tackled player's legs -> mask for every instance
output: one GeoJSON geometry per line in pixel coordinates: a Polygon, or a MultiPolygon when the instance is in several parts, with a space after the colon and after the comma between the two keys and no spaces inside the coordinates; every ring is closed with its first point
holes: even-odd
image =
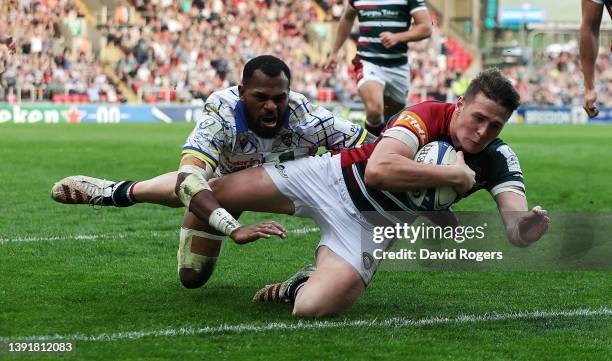
{"type": "Polygon", "coordinates": [[[377,245],[371,242],[361,242],[368,239],[368,223],[353,203],[344,182],[339,155],[328,154],[284,163],[280,166],[263,165],[279,191],[293,201],[296,216],[312,218],[320,228],[321,238],[318,246],[316,271],[305,267],[283,282],[266,285],[254,295],[253,302],[294,302],[294,315],[301,317],[319,317],[339,314],[351,306],[360,296],[376,270],[376,263],[364,261],[363,252],[372,253],[370,248],[377,245]]]}
{"type": "MultiPolygon", "coordinates": [[[[242,211],[255,211],[271,213],[292,214],[295,209],[292,202],[278,191],[274,184],[263,168],[252,168],[209,181],[211,187],[219,204],[234,216],[234,218],[238,218],[242,211]]],[[[224,236],[209,225],[207,220],[200,220],[191,211],[186,210],[181,231],[180,245],[177,255],[179,270],[179,277],[183,285],[188,288],[198,288],[204,285],[213,273],[221,248],[224,236]]]]}
{"type": "Polygon", "coordinates": [[[293,310],[293,315],[300,317],[319,317],[337,315],[348,309],[361,295],[365,289],[364,283],[361,277],[354,267],[336,254],[326,246],[321,246],[317,251],[317,269],[299,290],[295,299],[293,310]]]}

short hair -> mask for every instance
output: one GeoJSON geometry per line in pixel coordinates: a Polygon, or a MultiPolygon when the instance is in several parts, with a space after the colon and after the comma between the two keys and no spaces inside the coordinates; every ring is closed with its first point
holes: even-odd
{"type": "Polygon", "coordinates": [[[290,70],[286,63],[274,56],[270,55],[261,55],[249,60],[244,67],[242,77],[242,83],[245,87],[255,71],[259,69],[265,74],[270,77],[274,77],[278,76],[283,72],[286,76],[290,86],[291,80],[291,75],[290,70]]]}
{"type": "Polygon", "coordinates": [[[464,96],[465,101],[469,102],[475,98],[480,93],[502,106],[511,113],[519,107],[520,103],[520,96],[519,94],[509,79],[497,68],[489,68],[479,73],[476,78],[472,80],[464,96]]]}

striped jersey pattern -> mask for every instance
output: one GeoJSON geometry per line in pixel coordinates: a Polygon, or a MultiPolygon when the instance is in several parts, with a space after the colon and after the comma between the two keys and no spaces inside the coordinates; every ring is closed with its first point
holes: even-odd
{"type": "MultiPolygon", "coordinates": [[[[407,196],[407,192],[392,192],[371,188],[365,182],[364,175],[368,160],[378,142],[365,144],[360,148],[341,151],[341,164],[344,181],[351,198],[357,209],[363,212],[375,212],[391,222],[398,222],[395,218],[398,212],[414,213],[416,209],[407,196]]],[[[497,137],[481,152],[477,154],[465,154],[466,164],[476,172],[476,182],[474,186],[465,196],[482,189],[489,191],[492,197],[511,187],[525,191],[523,176],[517,156],[508,145],[497,137]]],[[[401,127],[413,133],[419,141],[419,149],[429,142],[441,140],[453,144],[449,132],[449,127],[455,105],[447,103],[435,102],[425,102],[406,108],[388,122],[387,129],[394,127],[401,127]]]]}
{"type": "Polygon", "coordinates": [[[359,23],[359,34],[357,50],[358,56],[362,59],[380,66],[399,66],[407,64],[407,52],[408,48],[406,43],[400,43],[391,48],[387,49],[384,47],[379,37],[382,32],[387,32],[397,33],[407,31],[410,26],[413,14],[418,11],[426,10],[424,0],[349,0],[349,4],[357,11],[359,23]]]}

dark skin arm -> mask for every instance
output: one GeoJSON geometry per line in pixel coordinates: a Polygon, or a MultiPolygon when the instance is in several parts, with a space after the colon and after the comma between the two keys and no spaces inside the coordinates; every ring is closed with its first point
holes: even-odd
{"type": "MultiPolygon", "coordinates": [[[[242,244],[249,243],[261,238],[269,238],[275,235],[285,239],[287,233],[281,223],[273,222],[262,222],[249,226],[242,226],[232,232],[229,236],[238,244],[242,244]]],[[[212,212],[216,209],[222,207],[219,203],[212,192],[208,190],[201,190],[193,196],[189,205],[189,210],[199,218],[203,220],[208,220],[212,212]]],[[[188,156],[181,159],[181,165],[191,165],[199,167],[203,169],[210,168],[209,164],[199,158],[188,156]]],[[[177,177],[177,185],[174,191],[178,194],[178,190],[180,185],[189,174],[187,173],[179,173],[177,177]]],[[[212,170],[208,173],[212,174],[212,170]]]]}

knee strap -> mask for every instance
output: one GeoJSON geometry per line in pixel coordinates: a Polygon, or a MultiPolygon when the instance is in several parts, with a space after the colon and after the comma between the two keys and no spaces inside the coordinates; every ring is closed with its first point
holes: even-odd
{"type": "Polygon", "coordinates": [[[210,264],[213,268],[218,257],[212,257],[196,254],[191,251],[192,240],[194,236],[215,240],[223,241],[225,237],[208,233],[207,232],[194,230],[181,227],[179,249],[178,247],[177,255],[178,269],[185,268],[190,268],[198,272],[202,270],[205,264],[210,264]]]}

